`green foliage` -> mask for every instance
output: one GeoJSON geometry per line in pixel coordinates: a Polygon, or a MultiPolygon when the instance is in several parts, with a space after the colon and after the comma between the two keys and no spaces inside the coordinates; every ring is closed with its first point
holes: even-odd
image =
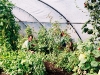
{"type": "MultiPolygon", "coordinates": [[[[65,36],[61,37],[62,30],[61,32],[61,30],[59,26],[60,26],[58,22],[54,22],[56,23],[53,23],[52,27],[47,31],[45,27],[41,26],[43,27],[40,27],[40,29],[38,33],[36,33],[34,31],[33,32],[29,26],[25,29],[27,34],[27,35],[32,34],[34,34],[34,32],[36,36],[37,35],[36,39],[34,35],[33,38],[32,42],[35,46],[30,49],[33,49],[34,51],[45,52],[47,54],[53,52],[53,50],[57,51],[60,50],[64,50],[65,46],[63,49],[62,46],[62,42],[68,43],[70,38],[70,37],[67,33],[66,31],[63,31],[64,34],[63,35],[65,36]]],[[[20,36],[19,41],[19,46],[18,46],[20,49],[22,44],[25,40],[26,38],[27,40],[26,36],[21,38],[20,36]]]]}
{"type": "Polygon", "coordinates": [[[27,39],[27,37],[22,35],[19,35],[18,42],[18,48],[21,49],[22,49],[23,42],[24,43],[27,39]]]}
{"type": "MultiPolygon", "coordinates": [[[[23,75],[27,74],[32,75],[45,75],[45,67],[43,61],[47,61],[52,62],[55,66],[55,67],[59,68],[59,67],[68,72],[74,72],[73,75],[97,75],[98,71],[99,73],[100,65],[100,61],[96,60],[99,58],[100,58],[100,50],[96,49],[100,46],[99,45],[95,45],[94,43],[89,41],[79,42],[76,44],[78,45],[74,46],[78,48],[74,51],[70,51],[68,46],[63,47],[63,42],[67,44],[69,47],[69,43],[70,37],[67,33],[66,31],[61,31],[60,26],[58,22],[53,23],[51,28],[47,31],[44,27],[41,27],[40,30],[37,35],[37,39],[33,39],[33,45],[35,42],[35,47],[34,49],[36,50],[34,54],[30,51],[20,51],[22,50],[16,51],[4,51],[7,50],[17,50],[17,46],[18,40],[22,39],[21,41],[19,41],[19,45],[18,48],[22,48],[20,47],[22,43],[26,38],[23,37],[22,36],[18,38],[18,33],[19,27],[16,23],[14,19],[14,17],[11,12],[13,5],[9,2],[6,0],[1,0],[0,3],[0,43],[0,68],[4,68],[3,69],[7,74],[14,75],[23,75]],[[62,33],[63,37],[61,35],[62,33]],[[45,55],[46,53],[46,57],[45,55]]],[[[90,2],[89,0],[85,3],[85,7],[89,10],[91,18],[91,19],[86,22],[82,28],[85,33],[96,35],[97,38],[97,34],[100,34],[100,25],[99,27],[100,21],[100,8],[99,10],[100,5],[100,1],[96,2],[97,1],[93,0],[90,2]],[[87,27],[89,23],[90,25],[91,23],[92,29],[90,29],[87,27]]],[[[31,28],[28,26],[27,25],[26,31],[26,35],[33,34],[31,28]]],[[[93,41],[95,40],[95,36],[94,35],[94,39],[93,41]]]]}
{"type": "MultiPolygon", "coordinates": [[[[92,75],[97,75],[98,72],[100,67],[100,62],[97,61],[97,60],[100,56],[100,51],[96,49],[100,46],[99,45],[95,45],[94,43],[87,40],[87,41],[82,42],[78,42],[76,46],[77,47],[75,51],[73,51],[69,50],[67,46],[63,48],[62,45],[62,38],[68,46],[70,38],[70,36],[66,33],[68,32],[63,31],[63,39],[61,36],[62,31],[60,30],[59,25],[60,24],[56,24],[58,23],[52,25],[52,29],[51,27],[48,31],[43,27],[41,27],[39,32],[38,34],[37,41],[32,44],[36,43],[35,44],[35,50],[36,50],[34,54],[31,53],[31,51],[25,51],[7,52],[0,50],[0,67],[3,68],[6,73],[13,75],[21,75],[25,74],[36,75],[45,75],[45,67],[43,61],[45,62],[46,61],[53,63],[56,68],[62,68],[62,70],[66,70],[68,72],[73,72],[73,75],[79,75],[83,74],[87,75],[91,74],[92,75]]],[[[22,39],[23,37],[19,38],[22,39]]],[[[25,39],[24,37],[23,41],[25,39]]]]}
{"type": "Polygon", "coordinates": [[[79,68],[76,69],[81,71],[79,72],[78,70],[76,74],[81,74],[85,73],[82,71],[84,70],[87,72],[84,74],[89,75],[97,75],[97,74],[99,71],[100,65],[100,61],[97,61],[97,60],[100,56],[99,52],[100,53],[99,49],[96,49],[100,47],[98,46],[100,46],[98,41],[96,41],[99,36],[100,38],[100,27],[99,29],[100,23],[100,0],[96,1],[98,0],[86,0],[85,4],[84,2],[85,9],[86,7],[90,14],[90,19],[84,24],[82,28],[83,30],[83,32],[90,34],[92,34],[93,35],[91,39],[88,41],[82,42],[84,43],[79,43],[77,49],[78,47],[79,52],[79,56],[81,59],[80,58],[80,63],[78,64],[79,68]],[[90,29],[89,27],[91,26],[92,28],[90,29]],[[99,44],[94,43],[96,42],[99,44]]]}
{"type": "MultiPolygon", "coordinates": [[[[22,49],[22,44],[27,40],[29,35],[33,35],[33,39],[32,42],[33,44],[36,43],[36,40],[34,36],[35,33],[33,29],[32,31],[32,29],[28,24],[25,30],[26,34],[25,36],[20,34],[18,40],[18,48],[21,49],[22,49]]],[[[33,49],[34,49],[34,48],[33,47],[33,49]]]]}
{"type": "Polygon", "coordinates": [[[54,52],[50,54],[47,54],[45,60],[46,61],[50,62],[54,64],[56,68],[62,68],[62,69],[67,71],[68,72],[72,72],[73,68],[78,65],[79,61],[77,57],[79,56],[77,55],[75,51],[74,54],[71,50],[71,52],[67,52],[63,51],[63,52],[56,53],[54,52]]]}
{"type": "Polygon", "coordinates": [[[96,60],[99,56],[100,58],[100,53],[99,55],[100,51],[94,48],[97,47],[95,48],[99,47],[97,46],[91,42],[87,40],[88,41],[86,41],[82,43],[78,43],[77,49],[78,49],[77,53],[79,61],[78,66],[77,64],[78,67],[75,73],[79,74],[83,74],[85,70],[86,74],[86,75],[91,74],[97,73],[95,74],[97,75],[97,74],[99,71],[100,66],[100,62],[96,60]],[[80,73],[79,71],[80,69],[80,73]]]}
{"type": "MultiPolygon", "coordinates": [[[[59,26],[60,26],[59,23],[55,22],[52,26],[48,31],[43,27],[41,27],[39,33],[38,34],[37,41],[38,41],[35,48],[39,51],[47,53],[49,53],[53,52],[54,49],[56,51],[60,49],[61,51],[60,47],[61,49],[61,46],[62,40],[63,38],[65,43],[69,42],[70,36],[67,34],[68,33],[63,31],[64,35],[62,38],[61,35],[62,32],[59,26]]],[[[63,47],[62,50],[64,50],[63,47]]],[[[56,53],[56,52],[55,51],[55,53],[56,53]]]]}
{"type": "Polygon", "coordinates": [[[42,52],[46,52],[47,50],[48,40],[47,36],[47,32],[45,28],[43,27],[41,27],[38,33],[38,38],[37,36],[38,41],[37,46],[36,46],[38,50],[38,51],[42,52]]]}
{"type": "Polygon", "coordinates": [[[96,38],[100,37],[98,35],[100,35],[100,29],[99,26],[100,26],[100,1],[99,0],[97,1],[96,0],[86,0],[86,2],[84,3],[84,7],[87,8],[88,12],[90,13],[90,19],[83,25],[82,29],[83,29],[83,32],[88,33],[89,34],[95,35],[93,36],[93,39],[95,40],[96,38]],[[91,26],[92,28],[91,30],[89,27],[91,26]],[[87,28],[89,29],[87,30],[87,28]],[[91,25],[89,26],[89,25],[91,25]],[[89,26],[89,27],[88,26],[89,26]]]}
{"type": "Polygon", "coordinates": [[[88,28],[84,28],[83,31],[84,32],[86,33],[88,30],[88,28]]]}
{"type": "Polygon", "coordinates": [[[73,68],[78,65],[79,61],[77,57],[77,54],[74,52],[69,52],[65,53],[67,52],[63,52],[59,54],[57,64],[56,65],[62,68],[68,72],[72,72],[73,68]]]}
{"type": "Polygon", "coordinates": [[[4,51],[0,53],[0,67],[2,67],[5,72],[6,73],[12,75],[26,75],[24,74],[33,75],[44,75],[45,73],[45,69],[43,61],[44,57],[44,54],[36,53],[33,54],[29,51],[24,51],[12,52],[14,51],[10,52],[4,52],[4,51]]]}
{"type": "Polygon", "coordinates": [[[98,0],[99,1],[93,0],[88,0],[84,3],[85,9],[86,7],[90,14],[90,19],[84,24],[82,28],[83,30],[83,32],[90,34],[94,35],[93,36],[91,40],[90,38],[90,41],[84,42],[82,44],[78,44],[78,48],[80,52],[81,53],[86,57],[84,59],[80,61],[79,66],[79,67],[81,70],[85,70],[88,71],[87,75],[91,74],[92,75],[97,75],[97,74],[99,70],[98,68],[100,68],[100,63],[96,60],[99,56],[100,58],[100,53],[99,55],[100,51],[98,49],[97,51],[98,45],[97,46],[94,42],[99,36],[100,38],[99,34],[100,36],[100,31],[99,27],[100,23],[100,16],[99,18],[100,14],[100,1],[98,0]],[[92,29],[88,29],[90,28],[86,26],[91,25],[92,29]],[[90,42],[91,41],[93,42],[90,42]]]}
{"type": "Polygon", "coordinates": [[[18,37],[18,33],[19,35],[18,30],[19,32],[19,27],[16,23],[13,14],[12,16],[12,11],[11,13],[13,6],[14,5],[7,0],[1,0],[0,3],[0,45],[3,46],[4,49],[7,50],[17,50],[18,39],[17,41],[18,37]]]}
{"type": "Polygon", "coordinates": [[[32,30],[28,24],[26,30],[25,28],[26,34],[27,36],[32,34],[32,30]]]}

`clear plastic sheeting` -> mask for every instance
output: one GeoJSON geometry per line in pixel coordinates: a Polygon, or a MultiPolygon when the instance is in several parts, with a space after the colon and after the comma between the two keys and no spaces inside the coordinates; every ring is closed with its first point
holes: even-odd
{"type": "Polygon", "coordinates": [[[16,17],[15,18],[16,22],[20,25],[20,31],[19,32],[23,35],[25,35],[25,31],[26,25],[20,20],[16,17]]]}
{"type": "MultiPolygon", "coordinates": [[[[31,28],[34,28],[35,31],[38,32],[41,25],[43,25],[47,30],[51,27],[51,23],[56,22],[54,21],[58,21],[59,22],[61,26],[60,26],[63,31],[67,28],[67,32],[71,35],[72,38],[76,40],[80,38],[83,40],[84,40],[90,36],[84,33],[83,34],[81,28],[84,23],[89,19],[89,15],[88,11],[84,8],[84,4],[85,0],[8,0],[11,1],[14,5],[15,3],[15,6],[12,11],[15,16],[20,20],[22,21],[22,25],[26,24],[24,25],[30,25],[31,28]],[[71,24],[69,26],[68,22],[68,20],[71,24]],[[70,28],[72,29],[69,29],[70,28]]],[[[23,28],[24,30],[24,27],[22,26],[23,28]]]]}
{"type": "MultiPolygon", "coordinates": [[[[86,33],[82,33],[84,32],[81,30],[83,24],[73,24],[74,28],[76,29],[80,36],[81,36],[82,40],[84,40],[90,37],[92,37],[86,33]]],[[[75,38],[77,36],[74,34],[72,34],[72,37],[75,38]]],[[[77,40],[77,39],[76,38],[76,40],[77,40]]]]}
{"type": "Polygon", "coordinates": [[[17,21],[21,28],[20,33],[23,33],[21,34],[25,35],[25,29],[27,26],[28,25],[32,28],[34,28],[34,31],[37,32],[39,31],[39,29],[42,25],[39,21],[30,14],[24,10],[20,8],[15,6],[13,10],[12,11],[15,17],[16,22],[17,21]]]}
{"type": "Polygon", "coordinates": [[[86,22],[89,18],[89,13],[88,12],[84,7],[84,2],[87,0],[39,0],[42,1],[50,5],[56,9],[60,12],[72,23],[82,23],[86,22]]]}
{"type": "Polygon", "coordinates": [[[12,12],[13,12],[14,15],[22,21],[33,22],[37,22],[32,16],[27,13],[22,9],[15,6],[12,12]]]}
{"type": "MultiPolygon", "coordinates": [[[[34,15],[34,17],[35,17],[41,22],[51,22],[52,21],[53,22],[58,21],[64,23],[66,23],[65,19],[62,19],[64,18],[51,8],[37,0],[12,0],[13,3],[17,6],[23,9],[32,15],[34,15]]],[[[20,14],[20,16],[21,16],[21,15],[20,14]]]]}

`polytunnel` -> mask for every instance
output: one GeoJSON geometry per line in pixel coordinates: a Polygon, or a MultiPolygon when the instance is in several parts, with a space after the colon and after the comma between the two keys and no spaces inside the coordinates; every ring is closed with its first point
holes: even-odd
{"type": "Polygon", "coordinates": [[[0,75],[100,75],[100,0],[0,0],[0,75]]]}
{"type": "Polygon", "coordinates": [[[71,35],[72,38],[76,40],[79,39],[84,40],[90,36],[85,33],[82,33],[82,32],[81,28],[86,21],[88,21],[89,17],[89,15],[88,11],[84,8],[84,4],[85,0],[8,0],[10,1],[15,5],[12,11],[15,17],[17,22],[20,24],[21,28],[21,32],[24,34],[23,32],[27,25],[30,25],[30,27],[36,29],[34,30],[38,32],[39,28],[42,26],[43,26],[47,29],[49,29],[51,27],[51,23],[56,22],[54,21],[58,21],[60,23],[60,27],[62,30],[66,30],[67,28],[67,32],[71,35]]]}

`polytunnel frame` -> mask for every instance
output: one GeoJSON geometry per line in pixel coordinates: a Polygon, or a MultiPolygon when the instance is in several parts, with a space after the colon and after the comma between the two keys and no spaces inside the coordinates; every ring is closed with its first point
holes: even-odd
{"type": "Polygon", "coordinates": [[[26,24],[23,24],[25,23],[20,20],[20,19],[13,14],[15,18],[16,18],[20,21],[18,22],[22,22],[22,24],[26,25],[24,26],[27,27],[26,24]]]}
{"type": "Polygon", "coordinates": [[[58,13],[66,20],[67,24],[71,25],[72,29],[73,28],[80,39],[81,41],[82,39],[77,31],[74,27],[69,20],[67,20],[65,16],[60,12],[56,9],[47,3],[43,2],[45,1],[39,0],[38,1],[48,6],[54,10],[58,13]]]}
{"type": "Polygon", "coordinates": [[[40,24],[40,25],[44,27],[41,22],[38,21],[37,18],[36,18],[28,12],[25,10],[17,6],[14,6],[14,8],[17,8],[27,13],[28,14],[40,24]]]}

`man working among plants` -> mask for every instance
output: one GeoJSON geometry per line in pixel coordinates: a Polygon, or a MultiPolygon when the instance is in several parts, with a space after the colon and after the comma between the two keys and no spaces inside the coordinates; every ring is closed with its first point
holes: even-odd
{"type": "Polygon", "coordinates": [[[35,45],[32,44],[33,35],[29,35],[28,38],[28,40],[27,40],[23,43],[22,48],[23,49],[31,50],[31,47],[35,45]]]}
{"type": "Polygon", "coordinates": [[[61,48],[64,49],[65,47],[72,51],[73,51],[73,43],[71,38],[69,37],[70,38],[69,41],[66,42],[65,40],[67,35],[65,35],[67,34],[62,31],[60,35],[61,39],[61,48]]]}

